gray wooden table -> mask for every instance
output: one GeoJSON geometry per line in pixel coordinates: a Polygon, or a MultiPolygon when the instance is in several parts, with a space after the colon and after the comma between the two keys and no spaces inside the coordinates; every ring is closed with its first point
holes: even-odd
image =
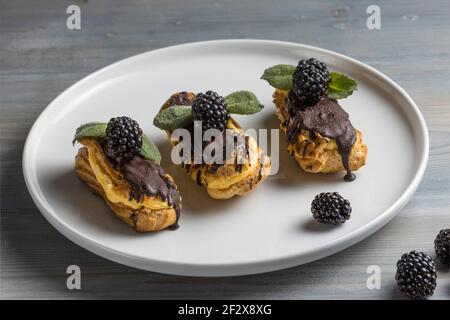
{"type": "MultiPolygon", "coordinates": [[[[402,298],[393,281],[396,261],[403,252],[415,249],[433,253],[433,240],[439,230],[450,225],[450,1],[399,0],[394,1],[303,1],[219,0],[215,1],[185,0],[76,1],[72,0],[11,1],[0,0],[1,36],[0,40],[1,174],[1,298],[189,298],[336,299],[402,298]],[[429,164],[423,180],[413,199],[391,223],[364,241],[338,254],[306,265],[267,274],[228,278],[200,278],[171,276],[142,271],[117,264],[96,256],[72,243],[50,226],[34,205],[24,184],[21,165],[22,148],[28,131],[38,115],[52,99],[74,82],[102,67],[126,57],[152,49],[186,42],[226,38],[261,38],[299,42],[330,49],[352,56],[377,68],[395,80],[411,94],[424,114],[430,131],[431,143],[429,164]],[[72,264],[80,265],[82,272],[82,290],[66,289],[66,267],[72,264]],[[73,2],[81,7],[81,30],[67,30],[66,25],[66,7],[73,2]],[[381,30],[368,30],[366,26],[366,7],[374,2],[381,7],[381,30]],[[366,268],[370,265],[381,266],[381,290],[368,290],[366,268]]],[[[441,269],[434,299],[450,299],[450,271],[441,269]]]]}

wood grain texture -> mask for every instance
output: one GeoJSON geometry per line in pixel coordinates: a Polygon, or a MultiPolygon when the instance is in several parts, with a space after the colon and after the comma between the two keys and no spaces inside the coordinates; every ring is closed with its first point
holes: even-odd
{"type": "MultiPolygon", "coordinates": [[[[0,0],[0,77],[1,225],[1,297],[5,299],[20,298],[47,298],[66,299],[89,298],[180,298],[345,299],[403,298],[394,285],[395,262],[403,252],[414,249],[433,253],[433,240],[439,229],[450,226],[450,25],[450,2],[446,0],[426,1],[376,1],[381,8],[382,30],[369,31],[366,27],[366,7],[374,1],[297,1],[225,0],[211,1],[191,0],[69,1],[65,0],[13,1],[0,0]],[[27,133],[37,116],[51,100],[70,85],[93,71],[123,58],[152,49],[186,42],[224,38],[260,38],[299,42],[330,49],[352,56],[377,68],[395,80],[411,94],[424,114],[430,131],[431,144],[429,164],[423,180],[413,199],[391,223],[364,241],[338,254],[303,266],[260,275],[226,278],[201,278],[169,276],[132,269],[100,258],[70,242],[49,225],[33,204],[23,181],[21,162],[22,149],[27,133]],[[68,31],[65,24],[67,5],[78,3],[82,11],[82,30],[68,31]],[[82,291],[66,290],[66,266],[76,264],[82,268],[82,291]],[[369,291],[366,286],[366,267],[373,264],[379,265],[382,271],[382,289],[369,291]]],[[[441,270],[434,299],[450,299],[450,270],[441,270]]]]}

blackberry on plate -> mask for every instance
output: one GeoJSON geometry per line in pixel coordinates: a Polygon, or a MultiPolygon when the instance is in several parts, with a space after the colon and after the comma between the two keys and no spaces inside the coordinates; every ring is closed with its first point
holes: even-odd
{"type": "Polygon", "coordinates": [[[203,130],[207,130],[213,128],[222,131],[224,130],[227,122],[230,117],[228,107],[226,103],[224,98],[213,91],[208,91],[205,93],[200,93],[196,96],[192,106],[193,117],[195,121],[202,121],[202,126],[203,130]]]}
{"type": "Polygon", "coordinates": [[[315,219],[322,223],[329,224],[341,224],[350,218],[350,216],[352,209],[349,201],[343,198],[338,192],[321,193],[316,195],[311,205],[311,211],[315,219]]]}
{"type": "Polygon", "coordinates": [[[305,60],[300,60],[293,74],[293,89],[296,94],[308,104],[314,104],[318,102],[322,96],[326,95],[331,78],[327,67],[324,63],[312,58],[305,60]]]}
{"type": "Polygon", "coordinates": [[[143,132],[136,121],[128,117],[124,116],[113,118],[108,122],[106,130],[106,137],[103,145],[105,154],[116,164],[119,165],[132,158],[135,154],[139,154],[142,144],[143,139],[142,134],[143,132]]]}
{"type": "Polygon", "coordinates": [[[403,254],[397,264],[397,270],[395,278],[400,291],[402,292],[412,299],[423,299],[432,295],[436,287],[436,278],[437,280],[436,266],[434,260],[428,255],[422,252],[412,251],[411,252],[403,254]]]}
{"type": "Polygon", "coordinates": [[[435,248],[435,252],[438,259],[444,264],[449,264],[450,262],[450,229],[441,229],[434,242],[435,248]]]}

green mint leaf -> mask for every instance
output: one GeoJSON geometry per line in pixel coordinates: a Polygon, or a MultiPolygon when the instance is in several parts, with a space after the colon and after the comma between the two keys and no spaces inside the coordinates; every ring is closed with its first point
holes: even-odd
{"type": "MultiPolygon", "coordinates": [[[[106,137],[106,132],[107,124],[99,122],[94,122],[88,123],[82,125],[77,128],[73,141],[74,144],[76,140],[79,141],[84,138],[102,139],[106,137]]],[[[161,160],[161,156],[156,146],[143,134],[143,142],[140,153],[144,158],[152,160],[159,164],[161,160]]]]}
{"type": "Polygon", "coordinates": [[[163,110],[156,115],[152,123],[157,127],[164,130],[172,130],[184,127],[189,124],[193,121],[191,106],[172,106],[163,110]]]}
{"type": "Polygon", "coordinates": [[[73,140],[72,143],[79,141],[84,138],[90,138],[101,139],[105,137],[106,135],[106,131],[107,123],[93,122],[91,123],[87,123],[80,126],[76,129],[76,132],[73,140]]]}
{"type": "Polygon", "coordinates": [[[356,81],[349,77],[344,74],[339,73],[335,72],[330,72],[331,80],[329,85],[328,92],[328,97],[332,99],[342,99],[347,97],[351,95],[353,91],[357,90],[357,85],[356,81]]]}
{"type": "Polygon", "coordinates": [[[292,65],[280,64],[269,68],[265,70],[261,78],[262,79],[267,81],[272,87],[283,90],[290,90],[292,87],[292,81],[294,72],[296,67],[292,65]]]}
{"type": "Polygon", "coordinates": [[[143,140],[140,155],[147,159],[152,160],[157,163],[160,164],[161,160],[161,155],[158,149],[153,143],[153,142],[144,135],[143,136],[143,140]]]}
{"type": "Polygon", "coordinates": [[[248,91],[237,91],[225,97],[226,102],[230,113],[237,114],[253,114],[261,111],[264,107],[258,100],[256,96],[252,92],[248,91]]]}

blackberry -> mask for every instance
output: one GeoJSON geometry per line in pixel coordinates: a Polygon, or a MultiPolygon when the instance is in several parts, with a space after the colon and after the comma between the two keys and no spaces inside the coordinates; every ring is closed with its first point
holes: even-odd
{"type": "Polygon", "coordinates": [[[305,60],[300,60],[293,74],[293,89],[297,96],[303,100],[307,104],[316,104],[325,93],[326,95],[331,78],[327,67],[324,63],[312,58],[305,60]]]}
{"type": "Polygon", "coordinates": [[[434,242],[435,248],[435,252],[438,259],[444,264],[449,264],[450,262],[450,229],[441,229],[434,242]]]}
{"type": "Polygon", "coordinates": [[[143,132],[136,121],[128,117],[122,116],[124,117],[119,117],[113,118],[108,122],[106,130],[106,137],[103,143],[103,148],[106,155],[113,160],[114,164],[120,165],[126,161],[131,159],[134,155],[139,154],[142,146],[143,137],[142,136],[143,132]]]}
{"type": "Polygon", "coordinates": [[[194,101],[192,106],[193,116],[194,120],[198,121],[202,121],[202,127],[205,131],[212,128],[222,131],[224,130],[228,120],[230,117],[227,105],[224,98],[213,91],[208,91],[205,93],[199,93],[196,97],[194,101]]]}
{"type": "Polygon", "coordinates": [[[397,264],[397,271],[395,277],[398,286],[401,292],[405,293],[409,297],[413,299],[423,299],[432,295],[436,287],[436,282],[437,276],[435,262],[430,256],[422,252],[412,251],[411,252],[403,254],[397,264]]]}
{"type": "Polygon", "coordinates": [[[343,198],[338,192],[321,193],[316,195],[311,205],[311,211],[315,219],[322,223],[329,224],[341,224],[350,218],[350,216],[352,209],[349,201],[343,198]]]}

